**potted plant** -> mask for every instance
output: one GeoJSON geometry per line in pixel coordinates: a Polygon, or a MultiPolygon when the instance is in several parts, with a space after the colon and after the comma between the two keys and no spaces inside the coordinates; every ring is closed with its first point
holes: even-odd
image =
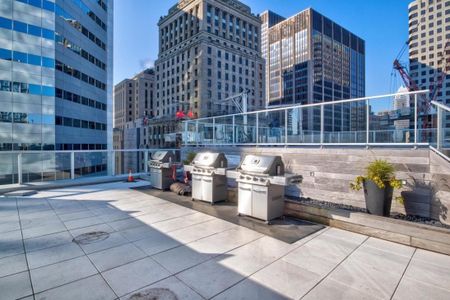
{"type": "Polygon", "coordinates": [[[400,189],[402,186],[402,182],[395,177],[395,170],[392,164],[384,160],[376,160],[369,164],[367,168],[366,167],[367,172],[365,176],[358,176],[355,181],[350,184],[351,189],[358,191],[364,188],[364,193],[367,212],[371,214],[382,216],[390,216],[390,211],[392,202],[393,192],[394,189],[400,189]]]}

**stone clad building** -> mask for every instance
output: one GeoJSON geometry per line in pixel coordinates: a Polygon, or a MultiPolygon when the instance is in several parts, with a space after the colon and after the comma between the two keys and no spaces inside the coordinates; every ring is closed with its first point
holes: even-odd
{"type": "Polygon", "coordinates": [[[176,113],[182,111],[186,114],[191,112],[194,117],[204,117],[238,112],[231,102],[223,101],[247,90],[249,110],[256,110],[264,107],[264,62],[260,55],[261,45],[260,21],[258,16],[254,15],[249,7],[236,0],[184,0],[179,2],[169,10],[168,15],[161,18],[158,24],[160,36],[159,45],[159,57],[155,64],[156,74],[156,92],[153,110],[155,114],[151,122],[150,133],[161,138],[157,143],[160,147],[165,145],[164,136],[174,132],[180,131],[179,124],[176,120],[176,113]]]}

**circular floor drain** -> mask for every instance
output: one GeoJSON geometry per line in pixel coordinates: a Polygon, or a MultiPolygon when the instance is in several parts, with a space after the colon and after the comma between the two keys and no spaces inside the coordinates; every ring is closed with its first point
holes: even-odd
{"type": "Polygon", "coordinates": [[[169,289],[161,288],[152,288],[133,294],[127,299],[132,300],[176,300],[178,299],[176,295],[171,291],[169,289]]]}
{"type": "Polygon", "coordinates": [[[91,244],[97,242],[102,241],[108,238],[109,237],[109,233],[105,232],[90,232],[88,233],[82,234],[74,238],[73,241],[74,242],[81,245],[91,244]]]}

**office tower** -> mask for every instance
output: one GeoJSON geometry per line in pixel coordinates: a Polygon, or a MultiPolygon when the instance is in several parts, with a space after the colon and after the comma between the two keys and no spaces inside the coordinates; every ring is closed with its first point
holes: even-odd
{"type": "Polygon", "coordinates": [[[259,17],[251,13],[250,8],[239,1],[186,0],[179,2],[169,10],[168,15],[161,18],[158,24],[160,33],[159,56],[155,64],[157,85],[154,106],[155,115],[150,127],[151,134],[158,137],[157,144],[161,146],[174,144],[174,138],[171,143],[165,143],[164,137],[180,130],[176,117],[177,112],[190,113],[194,117],[203,117],[238,112],[232,102],[224,100],[248,90],[248,101],[249,111],[264,107],[264,63],[260,54],[261,49],[260,22],[259,17]]]}
{"type": "MultiPolygon", "coordinates": [[[[114,149],[133,149],[148,148],[150,144],[146,136],[147,132],[146,126],[153,115],[153,107],[155,83],[155,76],[153,67],[139,73],[132,78],[123,80],[114,87],[114,149]]],[[[133,152],[125,152],[115,154],[115,161],[116,173],[122,173],[131,170],[135,172],[143,169],[142,161],[137,153],[133,152]]]]}
{"type": "MultiPolygon", "coordinates": [[[[262,56],[265,60],[268,58],[269,44],[269,28],[276,24],[281,22],[287,19],[271,11],[266,11],[261,14],[260,18],[262,22],[261,29],[261,52],[262,56]]],[[[270,91],[269,90],[270,83],[269,76],[267,76],[270,72],[269,64],[265,61],[265,95],[267,100],[270,91]]],[[[266,105],[268,105],[268,101],[266,101],[266,105]]]]}
{"type": "MultiPolygon", "coordinates": [[[[112,129],[112,112],[112,75],[113,1],[107,0],[92,1],[88,0],[1,0],[0,5],[0,102],[1,106],[0,119],[0,150],[94,150],[112,148],[112,129]]],[[[102,160],[96,163],[91,171],[106,170],[106,162],[102,160]]],[[[58,163],[50,159],[49,164],[58,163]]],[[[2,174],[7,172],[13,170],[2,170],[2,174]]],[[[39,172],[33,169],[30,173],[39,172]]]]}
{"type": "Polygon", "coordinates": [[[149,68],[136,75],[131,79],[126,79],[114,86],[114,128],[123,129],[126,123],[134,121],[137,119],[150,118],[153,114],[153,109],[152,111],[155,83],[154,69],[149,68]]]}
{"type": "MultiPolygon", "coordinates": [[[[394,110],[405,109],[405,108],[409,109],[410,107],[410,97],[407,95],[396,95],[394,98],[393,108],[394,110]]],[[[407,93],[408,91],[409,90],[405,87],[403,86],[398,89],[397,93],[407,93]]]]}
{"type": "MultiPolygon", "coordinates": [[[[410,76],[419,89],[430,89],[430,94],[426,97],[420,97],[418,106],[419,112],[423,112],[425,98],[429,100],[434,99],[450,105],[450,32],[450,1],[432,0],[417,0],[409,3],[409,48],[410,76]]],[[[426,124],[420,123],[419,128],[427,127],[426,124]]],[[[427,124],[432,124],[429,119],[427,124]]]]}
{"type": "MultiPolygon", "coordinates": [[[[267,86],[266,101],[268,106],[279,105],[306,104],[316,103],[361,97],[365,96],[365,42],[354,34],[314,10],[309,8],[285,20],[270,11],[262,13],[262,28],[266,31],[261,40],[267,41],[262,55],[266,62],[266,78],[267,86]]],[[[325,114],[325,131],[357,130],[365,126],[365,109],[349,104],[330,107],[326,107],[325,114]]],[[[303,127],[316,130],[320,129],[320,108],[304,112],[302,118],[303,127]]]]}

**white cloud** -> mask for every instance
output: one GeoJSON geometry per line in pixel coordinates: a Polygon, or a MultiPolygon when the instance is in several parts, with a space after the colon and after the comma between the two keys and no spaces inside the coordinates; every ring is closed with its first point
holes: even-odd
{"type": "Polygon", "coordinates": [[[153,68],[154,66],[155,61],[153,59],[147,58],[148,59],[143,59],[139,61],[141,69],[153,68]]]}

